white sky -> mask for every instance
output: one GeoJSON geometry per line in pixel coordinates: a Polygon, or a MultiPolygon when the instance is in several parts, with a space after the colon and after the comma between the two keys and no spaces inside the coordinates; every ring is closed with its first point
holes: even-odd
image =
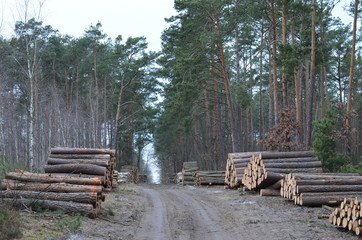
{"type": "MultiPolygon", "coordinates": [[[[84,30],[100,21],[103,25],[102,29],[108,36],[114,39],[121,34],[124,40],[130,37],[146,36],[149,45],[149,49],[155,51],[161,50],[161,42],[160,37],[162,32],[168,25],[163,19],[176,14],[173,8],[173,0],[31,0],[34,5],[41,1],[45,1],[42,11],[42,20],[45,25],[51,25],[54,29],[58,30],[63,34],[68,34],[77,37],[83,35],[84,30]]],[[[0,0],[0,35],[9,36],[13,34],[11,30],[14,26],[14,22],[23,18],[23,14],[19,16],[19,5],[25,0],[0,0]]],[[[342,0],[332,13],[336,16],[338,16],[346,23],[351,22],[352,18],[341,8],[352,0],[342,0]]]]}
{"type": "MultiPolygon", "coordinates": [[[[45,25],[51,25],[54,29],[59,30],[61,34],[68,34],[77,37],[83,35],[85,29],[88,29],[90,25],[95,25],[98,21],[102,23],[102,29],[108,36],[114,39],[121,34],[124,40],[131,36],[134,37],[145,36],[149,44],[149,49],[155,51],[161,50],[161,42],[160,38],[162,31],[169,25],[163,20],[176,14],[173,8],[173,0],[45,0],[45,4],[42,8],[42,20],[45,25]]],[[[14,19],[19,21],[18,7],[14,3],[22,3],[24,0],[0,0],[0,6],[3,22],[0,33],[7,35],[11,35],[8,29],[12,29],[14,25],[14,19]]],[[[40,1],[38,0],[31,0],[36,4],[40,1]]]]}

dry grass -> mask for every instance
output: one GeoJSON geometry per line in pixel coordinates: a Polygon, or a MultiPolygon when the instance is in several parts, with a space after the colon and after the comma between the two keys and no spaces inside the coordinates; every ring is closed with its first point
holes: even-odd
{"type": "Polygon", "coordinates": [[[0,209],[0,240],[15,239],[22,237],[22,233],[20,229],[21,224],[20,217],[19,213],[8,206],[2,206],[0,209]]]}

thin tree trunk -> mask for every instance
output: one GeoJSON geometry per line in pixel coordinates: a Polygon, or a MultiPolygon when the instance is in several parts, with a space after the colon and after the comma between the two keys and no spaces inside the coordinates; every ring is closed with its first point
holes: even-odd
{"type": "Polygon", "coordinates": [[[311,146],[312,136],[312,132],[313,110],[313,105],[315,86],[315,80],[316,50],[316,0],[312,0],[312,19],[311,40],[311,60],[310,77],[308,83],[308,88],[306,89],[308,93],[307,99],[306,110],[306,146],[311,146]]]}
{"type": "MultiPolygon", "coordinates": [[[[283,1],[282,12],[282,44],[286,44],[287,42],[287,25],[286,6],[286,2],[285,0],[283,1]]],[[[282,66],[282,79],[283,97],[283,107],[289,106],[288,105],[288,86],[286,76],[286,71],[285,66],[282,66]]]]}
{"type": "Polygon", "coordinates": [[[217,46],[219,57],[221,68],[223,80],[225,91],[227,103],[228,116],[231,133],[232,151],[234,152],[237,147],[236,148],[235,136],[235,132],[234,115],[232,99],[231,94],[230,83],[228,74],[227,70],[226,61],[224,53],[224,50],[222,42],[222,36],[220,27],[219,18],[217,12],[215,12],[215,28],[218,37],[218,41],[217,46]]]}
{"type": "Polygon", "coordinates": [[[274,124],[277,124],[278,122],[278,114],[279,110],[278,105],[278,92],[277,73],[277,66],[276,59],[275,59],[277,55],[277,41],[276,24],[275,9],[275,5],[274,0],[271,0],[272,21],[272,25],[273,39],[272,38],[273,46],[273,61],[272,59],[273,65],[273,90],[274,110],[274,124]]]}
{"type": "MultiPolygon", "coordinates": [[[[264,123],[263,114],[263,93],[262,95],[263,87],[263,51],[264,45],[263,47],[264,41],[264,33],[263,24],[264,20],[262,20],[261,27],[260,49],[259,64],[259,140],[262,140],[263,138],[263,127],[264,123]]],[[[260,148],[261,149],[263,149],[263,145],[261,143],[260,148]]]]}
{"type": "MultiPolygon", "coordinates": [[[[347,104],[347,115],[349,115],[351,113],[352,107],[352,101],[353,87],[354,89],[353,82],[354,75],[355,57],[356,35],[357,31],[357,24],[358,12],[358,8],[359,0],[355,0],[354,14],[353,31],[352,46],[351,55],[350,68],[349,87],[348,97],[347,104]]],[[[348,132],[350,129],[350,121],[349,117],[347,117],[346,122],[346,126],[348,132]]]]}

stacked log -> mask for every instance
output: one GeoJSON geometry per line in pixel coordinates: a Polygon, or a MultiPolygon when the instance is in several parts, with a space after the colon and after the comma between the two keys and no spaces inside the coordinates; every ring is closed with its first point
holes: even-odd
{"type": "Polygon", "coordinates": [[[240,153],[229,153],[226,165],[225,176],[225,180],[224,180],[226,189],[227,188],[237,188],[241,186],[242,184],[242,178],[244,174],[244,170],[249,162],[251,157],[256,154],[258,154],[261,152],[242,152],[240,153]]]}
{"type": "Polygon", "coordinates": [[[347,197],[349,198],[344,198],[342,202],[339,205],[339,207],[333,209],[331,215],[330,213],[329,222],[332,224],[347,229],[356,233],[357,236],[362,235],[362,198],[353,198],[347,197]]]}
{"type": "Polygon", "coordinates": [[[166,175],[164,180],[165,182],[165,184],[175,183],[175,175],[177,174],[170,174],[166,175]]]}
{"type": "Polygon", "coordinates": [[[182,174],[182,185],[194,185],[194,176],[195,172],[199,170],[197,164],[197,162],[185,162],[183,163],[182,174]]]}
{"type": "Polygon", "coordinates": [[[249,190],[253,190],[267,188],[275,184],[278,186],[278,181],[284,178],[286,174],[291,173],[315,173],[322,172],[322,165],[320,160],[314,156],[314,152],[310,151],[302,151],[300,152],[263,152],[251,155],[250,161],[244,171],[244,174],[242,180],[242,184],[246,186],[249,190]]]}
{"type": "Polygon", "coordinates": [[[103,184],[104,188],[110,189],[113,185],[117,183],[118,178],[118,174],[115,170],[115,151],[107,149],[78,148],[67,148],[58,147],[54,148],[51,148],[47,164],[44,168],[45,173],[58,174],[69,174],[69,176],[76,176],[73,174],[78,174],[78,176],[84,175],[98,177],[100,176],[104,178],[103,184]]]}
{"type": "Polygon", "coordinates": [[[5,179],[1,182],[0,189],[0,202],[5,202],[12,203],[13,205],[22,207],[25,206],[35,208],[41,207],[42,208],[52,210],[61,210],[65,212],[78,212],[87,215],[92,218],[96,217],[101,207],[101,202],[105,200],[105,196],[103,192],[102,178],[98,177],[91,178],[91,177],[62,176],[49,174],[37,174],[28,172],[21,170],[17,170],[6,174],[5,179]]]}
{"type": "Polygon", "coordinates": [[[362,196],[362,176],[358,176],[358,174],[326,173],[314,174],[306,173],[291,173],[286,175],[282,182],[280,192],[281,196],[288,199],[293,200],[296,205],[315,207],[318,207],[323,205],[336,206],[347,197],[355,197],[362,196]]]}
{"type": "Polygon", "coordinates": [[[174,179],[174,183],[177,184],[182,184],[182,172],[177,172],[179,173],[175,174],[174,179]]]}
{"type": "Polygon", "coordinates": [[[210,186],[211,185],[224,185],[225,175],[225,171],[196,171],[194,175],[195,180],[194,181],[196,186],[206,185],[210,186]]]}
{"type": "Polygon", "coordinates": [[[138,182],[141,183],[147,183],[148,178],[146,174],[140,174],[138,177],[138,182]]]}
{"type": "Polygon", "coordinates": [[[138,173],[138,168],[134,166],[128,165],[124,166],[122,166],[122,167],[118,174],[118,182],[121,183],[134,183],[134,184],[138,183],[139,174],[138,173]]]}

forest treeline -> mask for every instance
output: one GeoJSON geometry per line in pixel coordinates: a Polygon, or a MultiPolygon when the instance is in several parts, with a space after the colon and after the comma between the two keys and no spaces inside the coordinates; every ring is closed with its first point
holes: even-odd
{"type": "MultiPolygon", "coordinates": [[[[163,108],[155,131],[155,145],[162,167],[170,173],[180,171],[183,161],[198,161],[201,169],[224,169],[228,152],[267,150],[276,150],[315,149],[325,165],[326,170],[337,171],[352,169],[360,162],[361,147],[359,141],[361,123],[357,113],[361,112],[361,72],[362,57],[359,46],[360,32],[353,28],[354,24],[346,25],[339,19],[332,16],[332,11],[338,1],[314,0],[212,0],[208,1],[186,0],[175,0],[175,8],[178,14],[168,19],[170,26],[162,34],[163,50],[159,63],[162,67],[162,74],[170,83],[165,87],[163,108]]],[[[360,23],[358,16],[359,1],[349,1],[350,5],[346,10],[360,23]]]]}
{"type": "Polygon", "coordinates": [[[42,171],[50,146],[101,148],[116,148],[118,152],[118,165],[132,164],[139,156],[145,146],[150,142],[157,111],[152,102],[157,99],[157,93],[160,85],[155,75],[155,62],[160,53],[147,51],[147,40],[143,37],[132,37],[122,41],[121,35],[113,40],[103,32],[101,22],[89,27],[80,38],[60,34],[50,26],[47,26],[33,18],[28,20],[16,22],[13,37],[0,39],[0,157],[2,168],[19,167],[42,171]]]}
{"type": "MultiPolygon", "coordinates": [[[[171,25],[162,34],[162,51],[158,53],[147,50],[147,40],[143,37],[121,38],[111,39],[103,32],[101,23],[89,27],[81,37],[66,36],[35,18],[25,19],[15,23],[13,37],[0,37],[0,167],[21,167],[41,171],[51,146],[116,148],[118,165],[136,164],[141,166],[143,149],[153,142],[160,167],[164,174],[180,171],[184,161],[197,161],[200,169],[223,169],[229,152],[271,150],[315,149],[328,170],[339,171],[358,167],[361,154],[359,139],[361,122],[358,116],[362,109],[361,94],[361,64],[360,33],[354,24],[346,25],[331,15],[337,1],[329,0],[175,0],[173,5],[178,14],[165,20],[171,25]]],[[[359,0],[350,1],[349,12],[359,24],[358,15],[359,0]]]]}

